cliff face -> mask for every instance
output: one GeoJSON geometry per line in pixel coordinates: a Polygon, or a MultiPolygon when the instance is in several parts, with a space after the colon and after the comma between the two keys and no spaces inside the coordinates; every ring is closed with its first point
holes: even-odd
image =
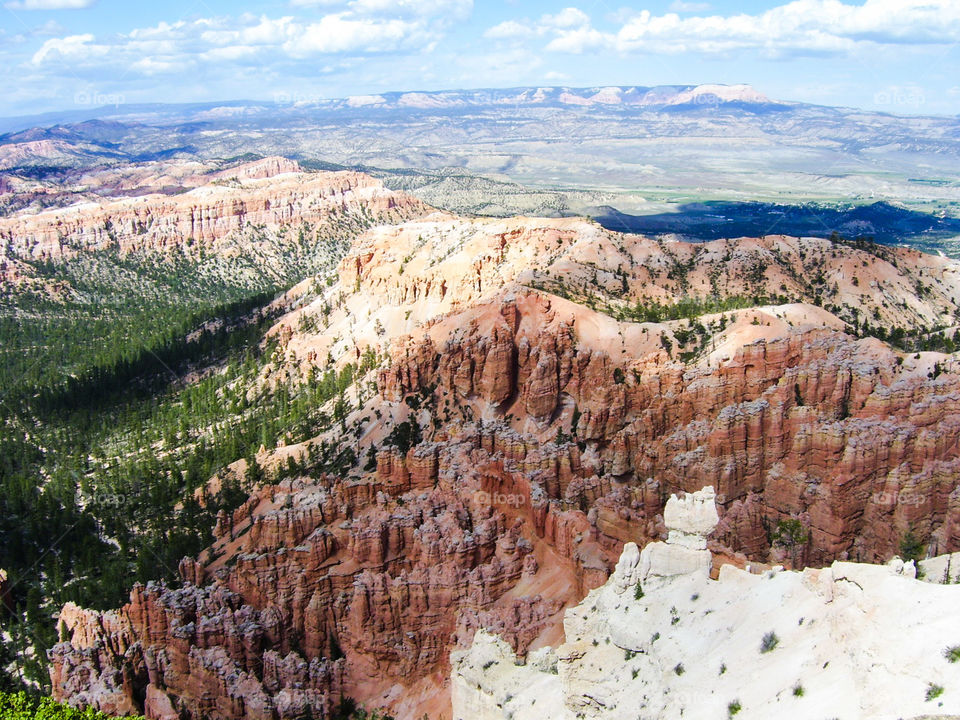
{"type": "Polygon", "coordinates": [[[781,518],[800,518],[811,532],[797,559],[817,565],[841,558],[881,561],[891,557],[908,528],[924,536],[934,552],[956,549],[957,472],[960,468],[960,378],[956,361],[945,359],[933,370],[930,357],[903,361],[875,339],[856,340],[835,331],[817,330],[749,344],[722,366],[690,368],[655,353],[625,363],[577,338],[578,323],[587,324],[561,301],[521,294],[478,314],[476,326],[463,317],[441,321],[425,338],[402,349],[380,377],[381,393],[394,402],[429,387],[442,419],[464,411],[479,418],[490,407],[520,434],[554,440],[558,432],[572,441],[562,463],[543,467],[536,451],[518,450],[513,459],[549,501],[595,511],[591,523],[605,541],[643,541],[645,523],[660,515],[664,494],[712,483],[718,490],[723,519],[714,540],[749,557],[765,559],[771,548],[769,534],[781,518]],[[441,342],[433,339],[454,325],[467,328],[441,342]]]}
{"type": "MultiPolygon", "coordinates": [[[[381,222],[394,222],[427,212],[426,206],[411,196],[386,190],[380,182],[360,172],[305,172],[294,162],[281,158],[268,158],[228,170],[197,176],[178,177],[180,194],[149,194],[97,202],[88,201],[36,213],[21,213],[0,219],[0,236],[5,256],[55,260],[87,251],[111,248],[123,253],[139,250],[195,252],[199,246],[218,248],[246,227],[272,233],[285,226],[292,228],[329,221],[338,214],[358,213],[381,222]]],[[[149,187],[165,182],[164,178],[138,178],[149,187]]]]}
{"type": "Polygon", "coordinates": [[[154,718],[167,703],[190,718],[215,701],[223,718],[291,717],[308,703],[320,717],[343,692],[376,705],[390,703],[392,686],[407,686],[445,671],[448,651],[483,627],[502,633],[521,654],[553,631],[561,609],[604,581],[625,542],[644,544],[663,536],[665,494],[715,482],[721,518],[711,545],[757,560],[787,556],[784,548],[771,548],[768,530],[783,518],[799,518],[809,530],[809,542],[793,550],[796,561],[822,565],[843,556],[885,560],[895,553],[908,527],[944,551],[957,549],[957,492],[960,404],[956,367],[933,378],[896,364],[889,350],[826,330],[750,345],[723,367],[690,370],[657,356],[622,367],[574,337],[553,302],[532,293],[478,309],[474,329],[438,346],[428,337],[403,348],[380,377],[382,408],[411,396],[424,398],[420,412],[441,419],[436,433],[420,415],[428,440],[404,453],[386,446],[376,454],[376,470],[364,479],[307,481],[263,489],[240,511],[218,523],[219,541],[200,563],[184,562],[186,589],[138,588],[118,615],[86,615],[72,624],[53,656],[57,694],[106,708],[138,707],[143,700],[154,718]],[[302,686],[310,691],[291,700],[287,691],[302,686]]]}
{"type": "Polygon", "coordinates": [[[775,260],[764,276],[803,295],[802,264],[819,253],[864,273],[854,307],[901,324],[935,320],[955,310],[956,264],[891,249],[890,262],[856,249],[782,238],[667,248],[644,238],[620,238],[579,220],[471,220],[437,217],[373,230],[357,241],[327,295],[283,318],[274,330],[281,348],[264,381],[286,380],[373,352],[386,359],[372,376],[377,388],[333,431],[306,444],[262,454],[264,464],[306,457],[322,442],[350,448],[362,460],[336,477],[306,476],[257,490],[240,511],[219,517],[214,547],[181,565],[184,588],[135,588],[129,605],[112,614],[67,610],[62,639],[52,655],[57,696],[110,709],[145,707],[150,717],[230,718],[324,716],[343,694],[403,717],[449,717],[448,654],[484,627],[502,635],[517,654],[560,641],[559,612],[605,582],[626,544],[649,545],[674,525],[674,542],[694,554],[668,553],[680,568],[703,559],[702,524],[711,524],[710,550],[733,561],[825,565],[839,559],[887,561],[909,529],[936,553],[960,549],[960,365],[952,357],[930,353],[901,355],[875,339],[855,340],[835,314],[801,301],[701,316],[708,338],[679,360],[689,322],[623,322],[584,306],[585,291],[634,301],[669,300],[727,267],[731,294],[751,287],[738,268],[765,253],[775,260]],[[667,496],[706,485],[715,487],[718,517],[678,526],[664,510],[667,496]],[[903,302],[881,307],[883,292],[866,281],[867,272],[903,287],[903,302]],[[804,531],[790,542],[773,543],[780,520],[796,520],[804,531]],[[390,439],[406,424],[409,447],[390,439]]]}
{"type": "MultiPolygon", "coordinates": [[[[400,463],[427,469],[405,473],[400,483],[383,482],[386,492],[407,492],[396,502],[375,483],[299,482],[264,488],[246,506],[217,523],[219,539],[205,565],[185,559],[180,568],[185,584],[179,591],[153,585],[134,588],[130,603],[117,612],[96,613],[67,606],[61,616],[62,643],[52,653],[54,685],[57,697],[122,713],[142,706],[150,718],[219,716],[223,718],[328,717],[344,694],[374,696],[399,682],[412,683],[446,666],[446,655],[453,636],[470,637],[478,626],[501,627],[522,651],[561,610],[563,602],[531,593],[507,595],[521,585],[535,591],[540,559],[552,558],[548,547],[528,541],[518,519],[495,510],[478,489],[475,495],[454,490],[455,477],[438,475],[437,462],[421,462],[432,453],[421,446],[400,463]]],[[[573,575],[552,564],[548,574],[564,583],[573,575]]],[[[443,453],[471,452],[469,448],[449,447],[443,453]]],[[[388,455],[382,456],[381,468],[389,467],[388,455]]]]}
{"type": "Polygon", "coordinates": [[[918,582],[913,564],[895,561],[886,566],[836,562],[829,567],[793,572],[777,568],[756,574],[723,564],[717,580],[710,580],[711,552],[691,546],[706,546],[706,534],[718,520],[712,511],[713,491],[709,489],[667,502],[668,540],[639,548],[628,543],[610,580],[565,614],[566,643],[532,652],[522,663],[506,643],[485,632],[478,632],[470,649],[452,653],[453,718],[475,720],[658,717],[710,718],[829,717],[873,718],[944,717],[960,712],[960,694],[950,656],[960,588],[918,582]]]}

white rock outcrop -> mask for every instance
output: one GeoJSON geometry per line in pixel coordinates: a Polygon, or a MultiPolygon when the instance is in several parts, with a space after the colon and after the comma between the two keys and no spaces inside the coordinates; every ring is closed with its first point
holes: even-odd
{"type": "MultiPolygon", "coordinates": [[[[638,579],[645,582],[659,578],[666,578],[694,573],[709,573],[712,557],[707,549],[707,537],[720,521],[715,504],[715,490],[709,486],[700,491],[685,495],[682,499],[673,494],[666,504],[664,511],[664,522],[668,531],[667,541],[648,544],[639,555],[638,579]]],[[[624,550],[625,556],[633,557],[629,545],[624,550]]],[[[627,567],[621,568],[623,557],[617,571],[627,573],[627,567]]]]}
{"type": "Polygon", "coordinates": [[[932,558],[921,560],[919,564],[923,579],[931,583],[950,584],[960,583],[960,552],[942,555],[932,558]]]}
{"type": "MultiPolygon", "coordinates": [[[[553,651],[546,649],[531,654],[523,665],[503,641],[480,631],[470,649],[452,654],[452,691],[455,720],[631,719],[652,720],[699,720],[793,718],[837,718],[841,720],[960,717],[960,662],[950,662],[960,651],[960,587],[916,581],[913,563],[893,562],[884,566],[838,562],[827,568],[753,574],[726,564],[715,581],[709,578],[709,551],[697,547],[717,522],[706,505],[714,492],[710,488],[680,500],[672,497],[665,516],[671,539],[647,546],[642,553],[628,543],[611,579],[566,613],[566,642],[553,651]]],[[[949,578],[960,566],[949,559],[920,564],[949,578]]]]}

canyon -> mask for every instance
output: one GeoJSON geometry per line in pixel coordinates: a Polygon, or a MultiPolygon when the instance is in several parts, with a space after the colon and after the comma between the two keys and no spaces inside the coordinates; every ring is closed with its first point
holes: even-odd
{"type": "Polygon", "coordinates": [[[393,223],[429,213],[432,209],[408,194],[387,190],[380,181],[357,172],[314,173],[283,157],[266,157],[219,169],[211,164],[184,162],[155,162],[87,173],[62,184],[35,183],[8,188],[4,198],[42,197],[40,207],[29,206],[0,218],[0,272],[9,286],[46,295],[69,292],[43,282],[43,268],[99,254],[145,258],[155,255],[166,261],[181,259],[216,277],[229,273],[229,282],[236,285],[286,281],[294,267],[297,279],[334,267],[353,235],[372,224],[393,223]]]}
{"type": "MultiPolygon", "coordinates": [[[[303,173],[279,161],[229,182],[143,202],[157,217],[140,235],[141,201],[124,197],[102,210],[60,210],[3,220],[15,256],[54,257],[116,243],[121,251],[178,247],[189,238],[227,248],[250,223],[295,229],[300,222],[321,223],[354,200],[377,220],[351,243],[331,279],[312,295],[302,282],[287,294],[298,299],[269,331],[277,351],[257,379],[260,387],[305,386],[319,373],[373,357],[348,391],[325,408],[338,422],[314,439],[261,448],[255,459],[268,475],[236,510],[219,514],[211,547],[179,564],[180,583],[136,585],[126,606],[109,612],[65,606],[59,616],[60,642],[50,652],[54,697],[111,712],[144,712],[151,720],[332,717],[345,697],[400,718],[452,718],[465,686],[486,682],[476,671],[491,657],[503,667],[522,657],[552,697],[561,697],[544,648],[573,642],[569,618],[583,598],[606,597],[637,573],[622,557],[639,559],[664,539],[694,553],[698,574],[668,592],[712,598],[711,572],[734,595],[758,583],[743,568],[810,567],[802,582],[834,587],[852,562],[886,564],[911,534],[931,557],[960,550],[960,362],[950,353],[901,351],[873,335],[911,327],[953,333],[960,317],[960,264],[902,247],[775,235],[697,244],[613,233],[584,218],[467,218],[439,211],[355,173],[303,173]],[[717,517],[690,529],[672,519],[671,494],[695,493],[709,484],[717,517]],[[339,472],[315,471],[319,457],[347,457],[339,472]],[[115,239],[102,226],[108,213],[115,228],[132,228],[115,239]],[[253,193],[237,209],[235,192],[253,193]]],[[[597,653],[650,652],[646,646],[615,644],[597,653]]],[[[225,471],[238,479],[248,476],[249,460],[239,459],[225,471]]],[[[580,637],[601,637],[592,620],[582,620],[580,637]]],[[[794,573],[776,573],[772,584],[795,587],[794,573]]],[[[871,577],[891,570],[848,570],[871,577]]]]}

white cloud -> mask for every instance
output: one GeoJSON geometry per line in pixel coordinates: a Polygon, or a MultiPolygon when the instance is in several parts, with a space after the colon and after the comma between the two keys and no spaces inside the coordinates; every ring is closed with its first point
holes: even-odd
{"type": "Polygon", "coordinates": [[[590,24],[590,17],[577,8],[567,7],[555,15],[543,15],[540,21],[540,25],[560,29],[578,29],[590,24]]]}
{"type": "Polygon", "coordinates": [[[687,2],[683,0],[674,0],[669,7],[670,11],[678,13],[687,13],[704,12],[710,9],[711,5],[709,3],[701,2],[687,2]]]}
{"type": "Polygon", "coordinates": [[[548,43],[545,49],[552,52],[560,52],[578,54],[612,44],[609,35],[600,32],[586,25],[586,27],[560,31],[558,35],[548,43]]]}
{"type": "Polygon", "coordinates": [[[322,7],[326,8],[341,7],[341,8],[345,6],[344,0],[291,0],[290,5],[294,7],[322,7]]]}
{"type": "Polygon", "coordinates": [[[742,49],[761,49],[773,54],[794,52],[843,53],[865,42],[884,44],[952,43],[960,40],[960,4],[954,0],[867,0],[862,6],[846,4],[837,0],[796,0],[758,15],[704,16],[681,18],[676,14],[657,16],[645,11],[628,21],[616,34],[617,47],[623,51],[673,52],[694,51],[710,53],[742,49]]]}
{"type": "Polygon", "coordinates": [[[795,54],[830,55],[847,53],[857,48],[896,45],[952,44],[960,41],[960,0],[866,0],[861,6],[837,0],[795,0],[758,14],[710,15],[702,14],[682,17],[679,13],[701,12],[710,5],[678,0],[671,7],[676,11],[660,15],[644,10],[622,20],[614,32],[594,29],[588,16],[578,8],[567,8],[554,15],[545,15],[535,22],[522,23],[511,21],[490,28],[485,36],[500,40],[517,40],[538,36],[547,37],[546,50],[574,54],[606,48],[625,53],[675,54],[688,52],[719,54],[743,50],[757,50],[769,56],[783,56],[795,54]]]}
{"type": "Polygon", "coordinates": [[[466,18],[473,9],[473,0],[352,0],[347,7],[350,11],[357,14],[373,15],[383,17],[441,17],[451,20],[466,18]]]}
{"type": "Polygon", "coordinates": [[[398,20],[353,19],[342,14],[325,15],[319,22],[309,24],[284,43],[283,49],[292,56],[301,57],[312,54],[363,53],[389,52],[419,44],[426,45],[431,39],[426,29],[415,23],[398,20]]]}
{"type": "Polygon", "coordinates": [[[185,64],[181,61],[177,60],[165,60],[154,58],[143,58],[132,63],[130,67],[132,71],[143,75],[150,76],[166,74],[181,73],[189,68],[192,63],[185,64]]]}
{"type": "Polygon", "coordinates": [[[101,38],[88,34],[48,39],[31,57],[32,66],[52,71],[58,63],[68,60],[74,70],[101,68],[107,70],[121,66],[133,73],[152,75],[194,66],[240,65],[255,66],[265,63],[296,63],[315,56],[358,56],[398,52],[417,53],[430,50],[445,31],[448,22],[445,15],[424,15],[428,10],[461,12],[472,7],[472,2],[461,0],[429,0],[413,12],[414,3],[409,0],[354,0],[349,6],[358,8],[324,14],[312,22],[289,16],[275,18],[245,14],[237,18],[220,17],[161,23],[151,27],[133,29],[129,33],[101,38]],[[382,16],[375,11],[401,7],[411,9],[408,17],[382,16]]]}
{"type": "Polygon", "coordinates": [[[69,36],[62,38],[54,38],[46,40],[39,50],[35,52],[32,58],[33,65],[42,65],[67,61],[74,62],[80,60],[84,60],[94,57],[102,57],[109,52],[109,48],[94,43],[95,37],[91,34],[69,36]]]}
{"type": "Polygon", "coordinates": [[[443,16],[451,20],[462,19],[468,16],[473,8],[473,0],[291,0],[290,5],[294,7],[310,7],[359,15],[400,18],[421,17],[436,17],[443,16]]]}
{"type": "Polygon", "coordinates": [[[513,20],[509,20],[487,29],[484,33],[484,37],[497,40],[504,40],[528,38],[537,34],[537,30],[528,23],[521,23],[513,20]]]}
{"type": "Polygon", "coordinates": [[[484,33],[485,37],[496,40],[513,41],[525,40],[537,36],[547,36],[551,38],[544,49],[551,51],[577,54],[611,43],[610,36],[594,29],[591,25],[590,17],[578,8],[568,7],[555,14],[546,14],[536,21],[506,21],[490,28],[484,33]]]}
{"type": "Polygon", "coordinates": [[[12,0],[9,2],[5,3],[5,8],[13,10],[51,10],[74,9],[82,9],[90,7],[95,4],[96,0],[12,0]]]}

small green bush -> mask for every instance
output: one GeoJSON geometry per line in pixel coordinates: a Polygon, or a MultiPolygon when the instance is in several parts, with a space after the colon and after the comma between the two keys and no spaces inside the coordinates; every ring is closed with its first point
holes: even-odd
{"type": "Polygon", "coordinates": [[[802,685],[798,683],[793,688],[792,693],[794,697],[804,697],[805,691],[802,685]]]}
{"type": "Polygon", "coordinates": [[[944,657],[951,663],[955,663],[960,661],[960,646],[953,646],[948,648],[944,652],[944,657]]]}
{"type": "MultiPolygon", "coordinates": [[[[24,692],[10,693],[0,692],[0,717],[4,720],[112,720],[112,717],[92,709],[79,710],[55,701],[48,697],[34,697],[24,692]]],[[[129,720],[144,720],[141,718],[132,718],[129,720]]]]}
{"type": "Polygon", "coordinates": [[[925,697],[927,702],[929,702],[939,697],[943,694],[944,690],[942,686],[936,684],[930,683],[927,688],[925,697]]]}
{"type": "Polygon", "coordinates": [[[644,597],[644,593],[641,582],[639,581],[635,585],[634,600],[640,600],[644,597]]]}
{"type": "Polygon", "coordinates": [[[728,704],[728,716],[732,717],[736,715],[741,711],[742,707],[739,700],[734,700],[728,704]]]}
{"type": "Polygon", "coordinates": [[[763,636],[760,649],[761,654],[770,652],[778,646],[779,642],[778,636],[772,631],[770,631],[763,636]]]}

